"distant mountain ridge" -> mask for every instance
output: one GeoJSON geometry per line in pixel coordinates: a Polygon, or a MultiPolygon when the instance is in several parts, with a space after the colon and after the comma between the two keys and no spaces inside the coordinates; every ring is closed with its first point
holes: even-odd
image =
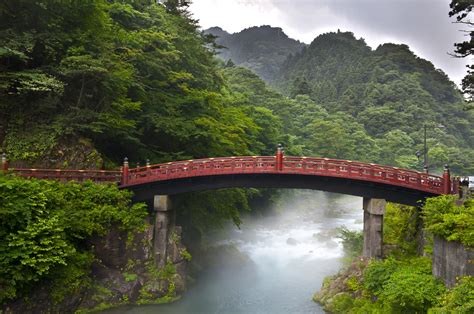
{"type": "Polygon", "coordinates": [[[287,36],[282,29],[265,25],[266,26],[253,27],[245,29],[237,33],[231,34],[219,27],[212,27],[203,32],[217,36],[216,43],[225,47],[219,51],[218,57],[226,61],[230,59],[236,64],[248,68],[257,74],[268,83],[273,82],[283,64],[288,57],[301,51],[307,45],[287,36]]]}

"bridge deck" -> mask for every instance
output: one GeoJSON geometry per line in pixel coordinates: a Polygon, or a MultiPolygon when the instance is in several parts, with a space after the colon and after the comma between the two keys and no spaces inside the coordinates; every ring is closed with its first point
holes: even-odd
{"type": "Polygon", "coordinates": [[[87,170],[33,169],[12,168],[8,170],[20,176],[48,179],[70,180],[81,181],[89,179],[100,182],[115,182],[124,188],[144,185],[154,182],[197,177],[251,174],[288,174],[342,178],[383,184],[400,187],[433,194],[448,194],[454,190],[449,180],[443,177],[410,170],[387,166],[342,160],[322,158],[285,156],[280,159],[276,156],[246,156],[242,157],[226,157],[179,161],[128,169],[128,163],[119,171],[87,170]]]}

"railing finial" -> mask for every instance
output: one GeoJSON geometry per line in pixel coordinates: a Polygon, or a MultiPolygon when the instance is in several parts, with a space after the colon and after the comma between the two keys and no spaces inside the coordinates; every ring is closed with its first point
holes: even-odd
{"type": "Polygon", "coordinates": [[[283,168],[283,161],[284,149],[282,144],[280,142],[277,146],[276,159],[275,165],[275,169],[278,171],[281,171],[283,168]]]}
{"type": "Polygon", "coordinates": [[[447,163],[444,167],[443,178],[443,194],[451,194],[452,192],[451,181],[449,165],[447,163]]]}
{"type": "Polygon", "coordinates": [[[4,174],[6,174],[8,172],[8,168],[9,168],[7,156],[5,152],[3,152],[2,155],[1,159],[2,163],[2,169],[4,174]]]}
{"type": "Polygon", "coordinates": [[[122,169],[121,184],[124,185],[128,183],[129,177],[129,162],[127,157],[125,157],[124,160],[122,169]]]}

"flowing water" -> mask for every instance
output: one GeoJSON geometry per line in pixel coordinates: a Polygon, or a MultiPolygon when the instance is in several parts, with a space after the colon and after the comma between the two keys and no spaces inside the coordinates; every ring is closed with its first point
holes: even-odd
{"type": "Polygon", "coordinates": [[[343,252],[341,242],[336,236],[335,229],[343,225],[352,230],[362,230],[362,198],[343,196],[319,192],[299,191],[282,205],[283,211],[278,215],[260,219],[246,218],[240,230],[234,227],[213,237],[216,241],[211,244],[231,246],[248,256],[248,262],[243,265],[230,258],[223,259],[218,267],[198,276],[182,299],[172,304],[124,307],[109,311],[107,313],[273,313],[324,313],[320,306],[312,301],[312,295],[320,289],[324,277],[338,272],[342,265],[343,252]]]}

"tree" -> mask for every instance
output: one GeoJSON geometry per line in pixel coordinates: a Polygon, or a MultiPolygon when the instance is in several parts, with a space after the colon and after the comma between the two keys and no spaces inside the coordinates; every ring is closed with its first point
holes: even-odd
{"type": "Polygon", "coordinates": [[[298,95],[309,95],[309,97],[312,93],[312,89],[305,77],[299,78],[301,77],[297,77],[293,82],[292,87],[290,91],[290,96],[293,98],[297,96],[298,95]]]}
{"type": "Polygon", "coordinates": [[[187,9],[191,3],[191,1],[183,0],[167,0],[164,2],[165,8],[166,6],[167,11],[173,14],[182,14],[187,12],[187,9]]]}
{"type": "MultiPolygon", "coordinates": [[[[464,30],[470,39],[453,45],[455,46],[454,56],[462,58],[470,56],[474,54],[474,23],[468,18],[474,7],[474,3],[470,0],[452,0],[450,4],[451,11],[449,13],[449,17],[456,17],[456,23],[460,23],[467,26],[470,30],[464,30]]],[[[467,65],[468,72],[462,81],[463,92],[467,95],[469,103],[474,100],[474,65],[472,64],[467,65]]],[[[472,110],[474,107],[470,106],[472,110]]]]}

